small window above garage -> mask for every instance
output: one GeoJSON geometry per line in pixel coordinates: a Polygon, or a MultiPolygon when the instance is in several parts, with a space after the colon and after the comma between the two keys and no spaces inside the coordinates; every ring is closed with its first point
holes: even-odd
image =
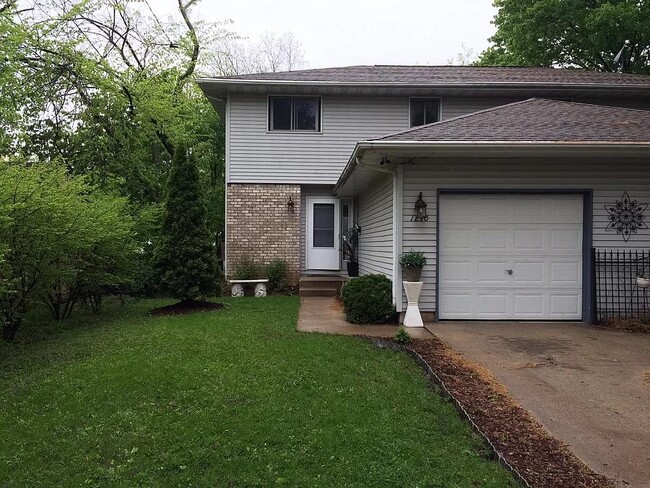
{"type": "Polygon", "coordinates": [[[441,100],[438,98],[410,98],[410,127],[415,127],[441,121],[441,100]]]}

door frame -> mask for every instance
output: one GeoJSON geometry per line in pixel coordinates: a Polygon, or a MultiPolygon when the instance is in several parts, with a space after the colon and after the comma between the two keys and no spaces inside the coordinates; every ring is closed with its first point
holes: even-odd
{"type": "Polygon", "coordinates": [[[316,197],[305,197],[305,203],[306,207],[305,212],[305,268],[308,272],[310,270],[319,271],[341,271],[341,253],[340,237],[341,226],[341,199],[334,197],[316,197]],[[332,203],[335,205],[334,212],[334,247],[337,253],[337,268],[320,268],[312,267],[310,261],[310,243],[313,242],[313,203],[324,203],[328,204],[332,203]]]}
{"type": "Polygon", "coordinates": [[[595,291],[595,283],[592,266],[591,251],[593,244],[593,189],[577,188],[579,189],[529,188],[437,188],[436,203],[436,274],[435,287],[436,305],[435,322],[440,321],[438,310],[440,303],[440,214],[440,197],[446,194],[488,194],[519,195],[525,194],[536,195],[581,195],[583,200],[582,273],[582,321],[592,323],[594,319],[595,307],[594,303],[595,291]]]}

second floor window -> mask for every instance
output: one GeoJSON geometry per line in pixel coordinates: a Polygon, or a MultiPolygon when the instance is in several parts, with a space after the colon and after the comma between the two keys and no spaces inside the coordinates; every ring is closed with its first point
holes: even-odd
{"type": "Polygon", "coordinates": [[[269,97],[269,120],[268,127],[270,131],[309,131],[320,132],[320,97],[269,97]]]}
{"type": "Polygon", "coordinates": [[[410,126],[415,127],[440,121],[440,99],[436,98],[410,98],[410,126]]]}

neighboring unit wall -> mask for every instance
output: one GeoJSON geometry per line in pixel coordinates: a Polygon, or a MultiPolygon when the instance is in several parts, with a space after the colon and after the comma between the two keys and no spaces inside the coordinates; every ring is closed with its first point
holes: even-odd
{"type": "Polygon", "coordinates": [[[384,175],[364,190],[358,197],[358,223],[361,228],[361,233],[359,237],[358,257],[360,274],[383,274],[392,279],[393,274],[393,175],[384,175]]]}
{"type": "Polygon", "coordinates": [[[607,230],[608,216],[605,206],[614,204],[626,190],[631,198],[643,203],[650,203],[650,173],[647,160],[548,159],[488,159],[419,161],[414,165],[404,167],[403,217],[402,243],[403,249],[423,250],[429,260],[422,274],[424,285],[421,297],[421,309],[425,311],[436,311],[436,271],[437,189],[546,189],[560,189],[593,190],[593,246],[601,248],[650,248],[650,230],[642,229],[626,243],[615,231],[607,230]],[[423,191],[423,198],[427,204],[429,222],[409,222],[411,211],[419,193],[423,191]]]}
{"type": "Polygon", "coordinates": [[[267,264],[275,259],[281,259],[287,262],[292,282],[297,283],[300,273],[300,230],[301,196],[300,187],[296,185],[252,185],[232,184],[227,186],[226,211],[227,218],[226,265],[229,277],[233,276],[238,262],[245,257],[249,257],[261,264],[267,264]],[[288,206],[289,196],[294,203],[294,211],[289,213],[288,206]]]}

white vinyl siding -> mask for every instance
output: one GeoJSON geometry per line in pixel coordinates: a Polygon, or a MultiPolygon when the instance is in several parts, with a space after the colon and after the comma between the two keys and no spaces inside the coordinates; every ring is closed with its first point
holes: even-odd
{"type": "Polygon", "coordinates": [[[621,197],[624,191],[628,191],[630,197],[644,203],[650,202],[650,169],[648,161],[639,159],[632,160],[554,159],[550,160],[538,159],[454,159],[430,161],[419,161],[414,165],[404,167],[402,238],[403,250],[414,249],[424,251],[429,261],[423,271],[424,286],[421,297],[421,309],[425,311],[436,311],[436,251],[437,195],[438,189],[532,189],[543,190],[558,189],[593,190],[593,246],[601,248],[650,248],[650,230],[644,229],[631,237],[627,244],[615,231],[606,231],[608,216],[604,205],[612,204],[621,197]],[[414,203],[419,193],[423,191],[423,198],[427,204],[429,222],[410,222],[414,203]]]}
{"type": "MultiPolygon", "coordinates": [[[[348,161],[357,142],[409,129],[409,97],[361,97],[323,96],[321,100],[322,132],[268,131],[268,95],[254,95],[231,94],[228,99],[227,122],[227,166],[226,171],[228,183],[260,183],[335,184],[348,161]]],[[[441,113],[444,120],[528,98],[524,96],[520,98],[476,97],[441,97],[441,113]]],[[[590,100],[595,103],[650,108],[646,102],[590,100]]],[[[435,92],[419,98],[437,97],[435,92]]]]}
{"type": "MultiPolygon", "coordinates": [[[[268,97],[263,95],[249,95],[231,94],[230,99],[227,147],[228,154],[227,171],[228,183],[266,183],[335,184],[348,161],[357,142],[409,129],[410,123],[409,97],[322,97],[321,107],[322,119],[321,133],[278,131],[268,131],[268,97]]],[[[480,98],[441,98],[443,120],[511,102],[516,99],[480,98]]]]}
{"type": "Polygon", "coordinates": [[[321,106],[322,116],[321,133],[267,131],[267,96],[245,96],[232,94],[230,100],[229,171],[230,183],[270,183],[335,184],[338,179],[358,141],[380,136],[409,128],[409,97],[391,98],[381,98],[323,97],[321,106]]]}
{"type": "Polygon", "coordinates": [[[392,279],[393,271],[393,176],[385,175],[377,180],[362,192],[358,199],[358,223],[361,228],[358,251],[359,269],[360,275],[369,274],[383,274],[392,279]]]}
{"type": "Polygon", "coordinates": [[[442,101],[442,120],[445,120],[457,117],[471,113],[488,109],[494,107],[511,103],[522,100],[522,98],[444,98],[442,101]]]}

